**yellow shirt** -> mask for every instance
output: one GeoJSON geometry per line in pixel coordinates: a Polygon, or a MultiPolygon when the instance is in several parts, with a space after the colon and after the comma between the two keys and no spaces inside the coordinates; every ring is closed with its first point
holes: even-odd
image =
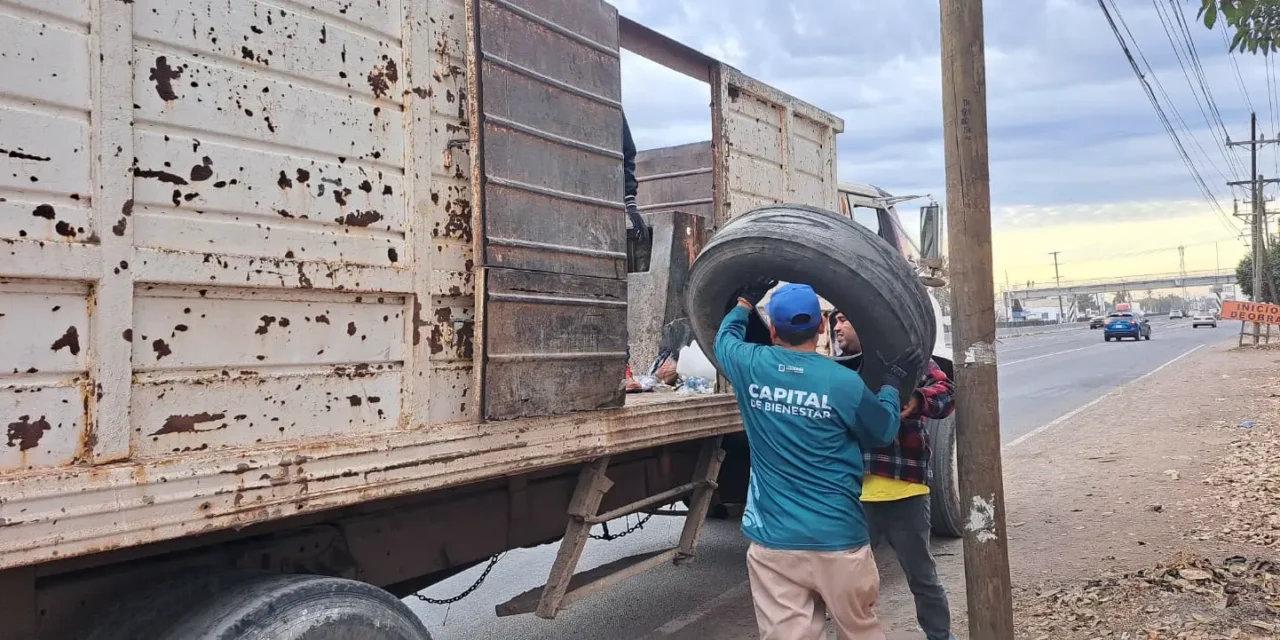
{"type": "Polygon", "coordinates": [[[868,474],[864,476],[861,500],[865,502],[889,502],[928,494],[930,489],[927,485],[876,475],[868,474]]]}

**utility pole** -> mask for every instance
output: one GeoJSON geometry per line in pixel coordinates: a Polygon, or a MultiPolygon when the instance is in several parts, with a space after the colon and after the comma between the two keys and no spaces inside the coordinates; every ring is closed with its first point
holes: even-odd
{"type": "Polygon", "coordinates": [[[1006,314],[1006,320],[1012,322],[1013,318],[1012,313],[1010,298],[1012,294],[1010,290],[1011,288],[1009,274],[1006,269],[1004,273],[1006,281],[1004,289],[1004,302],[1006,314]]]}
{"type": "Polygon", "coordinates": [[[1262,202],[1262,189],[1265,184],[1280,181],[1276,179],[1267,180],[1257,173],[1257,154],[1259,145],[1280,142],[1280,139],[1259,139],[1257,135],[1257,124],[1256,113],[1251,113],[1251,132],[1249,141],[1235,142],[1227,141],[1227,146],[1250,146],[1251,172],[1249,180],[1228,182],[1228,186],[1251,185],[1251,203],[1249,217],[1251,236],[1251,253],[1253,264],[1253,293],[1252,297],[1255,302],[1264,302],[1271,299],[1270,272],[1263,268],[1265,259],[1265,206],[1262,202]]]}
{"type": "Polygon", "coordinates": [[[1182,297],[1184,310],[1189,307],[1186,279],[1187,278],[1185,262],[1185,246],[1179,246],[1178,248],[1180,265],[1180,276],[1182,280],[1182,297]]]}
{"type": "Polygon", "coordinates": [[[1059,310],[1058,323],[1060,324],[1064,322],[1063,309],[1063,300],[1061,290],[1061,281],[1059,273],[1058,254],[1061,252],[1056,251],[1050,252],[1054,259],[1055,275],[1055,280],[1058,291],[1058,306],[1059,310]]]}
{"type": "Polygon", "coordinates": [[[1257,182],[1263,178],[1258,173],[1258,114],[1253,113],[1249,115],[1249,164],[1249,179],[1253,180],[1253,191],[1251,199],[1253,215],[1249,222],[1253,231],[1253,302],[1262,302],[1262,216],[1258,214],[1258,201],[1261,201],[1262,184],[1257,182]]]}
{"type": "Polygon", "coordinates": [[[949,242],[953,284],[953,357],[955,361],[957,450],[961,503],[968,514],[964,535],[964,559],[970,638],[989,640],[1014,640],[1014,631],[1001,456],[1000,425],[995,344],[996,330],[994,309],[987,112],[982,0],[940,0],[942,84],[949,242]]]}

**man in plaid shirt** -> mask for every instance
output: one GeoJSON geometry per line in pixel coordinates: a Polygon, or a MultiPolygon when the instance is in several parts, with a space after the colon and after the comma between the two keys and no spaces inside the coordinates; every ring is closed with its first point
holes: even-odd
{"type": "MultiPolygon", "coordinates": [[[[888,446],[864,452],[865,476],[861,498],[873,546],[881,541],[888,542],[893,548],[915,600],[918,623],[929,640],[953,640],[947,596],[937,576],[936,565],[929,546],[931,528],[929,485],[931,478],[931,450],[923,418],[942,419],[950,415],[954,408],[953,399],[954,385],[933,361],[929,359],[923,378],[908,404],[902,409],[900,430],[896,439],[888,446]]],[[[842,355],[861,354],[861,346],[856,332],[843,314],[836,310],[831,318],[834,336],[842,355]]]]}

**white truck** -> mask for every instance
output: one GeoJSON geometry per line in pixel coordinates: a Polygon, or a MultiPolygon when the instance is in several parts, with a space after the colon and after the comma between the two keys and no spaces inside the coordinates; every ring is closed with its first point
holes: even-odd
{"type": "MultiPolygon", "coordinates": [[[[506,550],[563,539],[547,587],[502,608],[547,616],[648,566],[689,560],[724,457],[720,439],[742,428],[729,394],[623,396],[620,383],[628,354],[628,307],[663,309],[708,228],[762,204],[786,202],[838,209],[835,156],[841,120],[624,18],[601,0],[0,0],[0,424],[7,426],[0,467],[0,634],[7,638],[428,638],[427,632],[398,599],[506,550]],[[709,176],[697,197],[650,211],[656,220],[652,268],[628,275],[621,193],[621,47],[710,84],[712,125],[709,161],[680,175],[649,175],[650,182],[709,176]],[[677,546],[623,563],[612,574],[572,577],[591,525],[682,499],[691,505],[677,546]],[[671,213],[705,206],[705,228],[671,213]]],[[[746,464],[726,465],[720,482],[745,481],[746,464]]]]}

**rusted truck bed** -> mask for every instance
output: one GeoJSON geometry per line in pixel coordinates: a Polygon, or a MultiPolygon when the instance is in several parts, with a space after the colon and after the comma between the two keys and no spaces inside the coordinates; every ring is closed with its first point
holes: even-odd
{"type": "Polygon", "coordinates": [[[596,412],[456,426],[443,439],[438,430],[426,429],[336,438],[313,444],[299,442],[216,452],[197,452],[145,461],[10,473],[0,479],[0,568],[147,543],[389,497],[441,489],[482,479],[581,462],[592,458],[732,432],[742,428],[733,397],[724,394],[693,396],[654,393],[629,396],[626,408],[596,412]]]}
{"type": "Polygon", "coordinates": [[[710,206],[711,226],[762,203],[793,202],[835,208],[835,117],[624,19],[601,0],[132,0],[0,0],[0,424],[8,428],[0,453],[0,569],[232,528],[717,435],[741,428],[728,396],[622,396],[618,386],[626,363],[628,290],[622,201],[620,48],[626,47],[712,85],[712,192],[691,199],[710,206]]]}

